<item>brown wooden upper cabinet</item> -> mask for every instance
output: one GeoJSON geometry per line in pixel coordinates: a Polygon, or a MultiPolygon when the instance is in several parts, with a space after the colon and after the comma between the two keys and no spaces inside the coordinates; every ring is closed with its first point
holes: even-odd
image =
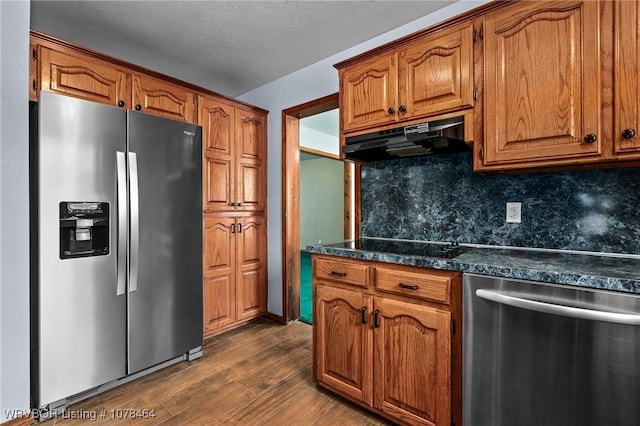
{"type": "Polygon", "coordinates": [[[116,66],[108,62],[78,54],[55,50],[42,46],[32,45],[32,58],[37,67],[36,75],[32,77],[32,98],[37,96],[37,89],[48,91],[104,104],[127,108],[131,108],[131,74],[127,69],[116,66]]]}
{"type": "Polygon", "coordinates": [[[134,74],[133,79],[133,109],[147,113],[185,122],[193,123],[195,116],[194,111],[196,107],[194,100],[194,93],[186,88],[178,86],[156,78],[139,74],[134,74]]]}
{"type": "Polygon", "coordinates": [[[602,122],[600,96],[601,81],[600,70],[599,3],[595,1],[579,2],[520,2],[488,15],[484,23],[484,106],[485,128],[483,152],[479,153],[484,162],[478,167],[517,163],[513,168],[520,168],[526,163],[538,166],[549,160],[580,161],[584,158],[600,155],[602,148],[602,122]]]}
{"type": "Polygon", "coordinates": [[[194,93],[183,87],[147,75],[136,73],[129,69],[82,52],[60,47],[54,48],[32,39],[31,45],[32,53],[32,86],[30,92],[31,99],[36,101],[38,89],[128,109],[133,109],[151,114],[191,123],[195,122],[195,112],[194,93]]]}
{"type": "Polygon", "coordinates": [[[204,198],[203,202],[205,211],[261,211],[265,209],[266,194],[266,115],[214,97],[202,96],[199,105],[199,123],[203,128],[204,166],[203,170],[204,186],[204,198]]]}
{"type": "Polygon", "coordinates": [[[411,40],[363,60],[349,60],[335,65],[339,69],[342,122],[343,133],[427,116],[431,116],[473,106],[473,28],[471,23],[464,23],[411,40]]]}
{"type": "Polygon", "coordinates": [[[614,125],[613,130],[614,152],[624,157],[633,156],[640,156],[640,96],[640,8],[638,1],[619,1],[614,4],[614,92],[614,125]]]}

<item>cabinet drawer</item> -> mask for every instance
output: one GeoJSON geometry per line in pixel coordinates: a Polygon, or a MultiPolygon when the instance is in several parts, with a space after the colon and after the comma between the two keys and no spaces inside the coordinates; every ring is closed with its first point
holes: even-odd
{"type": "Polygon", "coordinates": [[[381,267],[376,267],[376,289],[382,291],[441,303],[450,304],[450,296],[451,278],[447,276],[441,276],[430,273],[423,273],[403,271],[381,267]]]}
{"type": "Polygon", "coordinates": [[[334,260],[322,258],[318,259],[315,259],[314,264],[315,278],[322,279],[350,284],[363,287],[367,287],[368,281],[368,273],[369,267],[364,264],[352,263],[339,260],[334,260]]]}

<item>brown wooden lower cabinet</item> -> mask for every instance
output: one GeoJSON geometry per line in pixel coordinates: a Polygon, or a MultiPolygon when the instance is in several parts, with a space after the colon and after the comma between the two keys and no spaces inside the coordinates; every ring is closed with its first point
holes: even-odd
{"type": "Polygon", "coordinates": [[[266,231],[265,218],[261,216],[250,216],[238,217],[226,215],[204,214],[204,333],[207,337],[259,316],[266,314],[267,287],[266,278],[266,231]]]}
{"type": "Polygon", "coordinates": [[[315,294],[314,318],[313,322],[316,336],[314,348],[314,366],[316,370],[316,380],[333,388],[351,399],[370,405],[372,404],[372,386],[373,382],[372,357],[373,345],[371,328],[362,320],[370,317],[371,297],[364,295],[359,291],[344,289],[316,283],[315,294]]]}
{"type": "Polygon", "coordinates": [[[461,273],[442,271],[317,255],[313,255],[314,282],[314,378],[318,384],[339,394],[400,424],[444,426],[461,423],[461,379],[460,332],[454,331],[460,320],[461,273]],[[424,300],[425,295],[433,294],[437,302],[424,300]],[[429,293],[428,287],[438,285],[437,292],[429,293]]]}

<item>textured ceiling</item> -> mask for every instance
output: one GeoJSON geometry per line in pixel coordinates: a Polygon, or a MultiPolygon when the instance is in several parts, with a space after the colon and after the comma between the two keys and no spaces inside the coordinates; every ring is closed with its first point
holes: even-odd
{"type": "Polygon", "coordinates": [[[261,1],[31,1],[31,24],[32,28],[182,79],[231,96],[237,96],[276,79],[453,3],[452,1],[261,1]]]}

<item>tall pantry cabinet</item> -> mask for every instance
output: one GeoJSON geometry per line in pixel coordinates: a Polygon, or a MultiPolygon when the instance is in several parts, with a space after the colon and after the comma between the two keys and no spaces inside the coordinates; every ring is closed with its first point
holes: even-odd
{"type": "Polygon", "coordinates": [[[199,101],[199,122],[203,128],[203,197],[204,219],[204,329],[206,337],[266,313],[266,226],[265,213],[266,191],[266,113],[216,97],[202,96],[199,101]]]}

